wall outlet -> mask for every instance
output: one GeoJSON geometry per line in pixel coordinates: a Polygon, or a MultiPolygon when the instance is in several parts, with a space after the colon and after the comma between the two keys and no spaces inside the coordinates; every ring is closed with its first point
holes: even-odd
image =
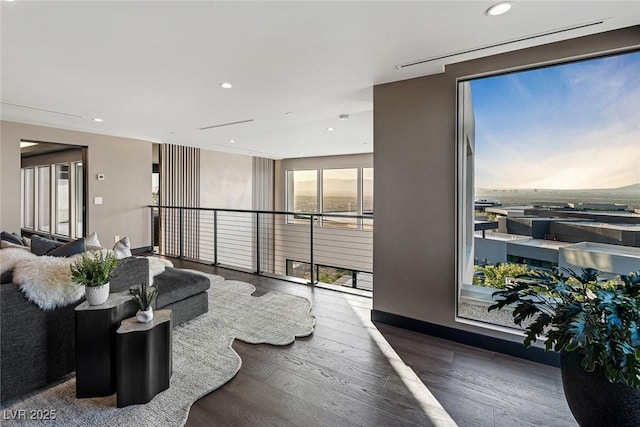
{"type": "Polygon", "coordinates": [[[119,235],[115,235],[114,238],[114,243],[116,243],[120,240],[120,236],[119,235]]]}

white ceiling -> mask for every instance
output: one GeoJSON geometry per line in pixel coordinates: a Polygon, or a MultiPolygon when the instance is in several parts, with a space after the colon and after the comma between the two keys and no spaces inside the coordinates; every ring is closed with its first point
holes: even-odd
{"type": "Polygon", "coordinates": [[[347,1],[170,2],[152,1],[133,2],[111,1],[32,2],[21,0],[1,3],[1,119],[266,157],[281,158],[371,152],[373,148],[372,85],[440,72],[446,64],[558,40],[640,24],[640,3],[636,1],[515,1],[513,9],[505,15],[491,18],[484,13],[492,1],[353,2],[347,1]],[[601,24],[462,55],[400,70],[395,65],[509,41],[604,19],[601,24]],[[198,128],[251,119],[249,123],[204,130],[198,128]],[[234,88],[226,90],[218,86],[223,81],[231,82],[234,88]],[[338,114],[351,114],[350,121],[338,121],[338,114]],[[96,116],[105,120],[99,124],[91,120],[96,116]]]}

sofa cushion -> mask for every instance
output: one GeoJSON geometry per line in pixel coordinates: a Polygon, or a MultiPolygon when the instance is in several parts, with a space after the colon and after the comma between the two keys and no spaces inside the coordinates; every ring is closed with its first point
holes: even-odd
{"type": "Polygon", "coordinates": [[[54,249],[63,245],[64,243],[45,238],[37,235],[33,235],[31,239],[31,252],[36,255],[40,256],[45,255],[50,251],[54,249]]]}
{"type": "Polygon", "coordinates": [[[210,286],[210,280],[205,276],[183,270],[172,268],[166,268],[164,272],[154,277],[154,285],[158,290],[157,307],[161,308],[173,303],[207,290],[210,286]]]}
{"type": "Polygon", "coordinates": [[[81,238],[65,243],[62,245],[53,249],[45,254],[49,256],[62,257],[67,257],[82,253],[86,250],[84,238],[81,238]]]}
{"type": "Polygon", "coordinates": [[[13,270],[9,270],[2,273],[0,279],[0,284],[8,284],[12,283],[13,270]]]}
{"type": "Polygon", "coordinates": [[[17,234],[4,231],[3,230],[0,234],[0,239],[11,243],[19,245],[24,246],[25,244],[22,238],[17,234]]]}
{"type": "Polygon", "coordinates": [[[110,281],[110,293],[125,291],[128,291],[131,287],[140,285],[148,280],[149,270],[149,261],[145,258],[140,258],[130,257],[119,260],[113,276],[110,281]]]}

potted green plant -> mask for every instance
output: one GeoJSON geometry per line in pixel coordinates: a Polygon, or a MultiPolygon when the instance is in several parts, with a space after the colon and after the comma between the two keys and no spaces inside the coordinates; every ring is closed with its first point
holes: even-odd
{"type": "Polygon", "coordinates": [[[139,310],[137,313],[137,320],[142,323],[150,322],[153,318],[153,310],[152,306],[158,295],[158,290],[152,287],[150,289],[147,285],[145,281],[139,286],[130,288],[130,292],[133,296],[133,300],[138,304],[139,310]]]}
{"type": "Polygon", "coordinates": [[[640,271],[621,276],[619,280],[600,280],[598,270],[587,268],[578,274],[571,270],[563,269],[569,276],[560,271],[538,271],[518,277],[504,289],[493,293],[494,297],[500,298],[489,310],[512,306],[514,323],[521,325],[526,322],[524,344],[527,348],[541,336],[546,336],[545,349],[560,352],[561,369],[564,392],[572,413],[581,426],[637,426],[640,419],[640,271]]]}
{"type": "Polygon", "coordinates": [[[86,299],[90,305],[101,305],[108,299],[110,286],[109,284],[117,265],[117,257],[111,252],[100,251],[93,254],[85,253],[70,266],[72,281],[77,284],[85,287],[85,295],[86,299]]]}

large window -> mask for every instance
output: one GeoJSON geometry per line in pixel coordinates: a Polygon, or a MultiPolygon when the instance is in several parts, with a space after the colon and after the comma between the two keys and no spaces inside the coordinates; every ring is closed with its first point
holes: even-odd
{"type": "Polygon", "coordinates": [[[57,164],[55,167],[55,189],[56,193],[55,212],[56,234],[64,236],[69,236],[70,230],[70,186],[70,164],[57,164]]]}
{"type": "Polygon", "coordinates": [[[288,200],[288,209],[290,212],[313,213],[318,213],[318,181],[317,183],[318,174],[318,170],[296,170],[294,171],[288,171],[288,190],[287,194],[288,200]]]}
{"type": "Polygon", "coordinates": [[[23,191],[22,190],[21,205],[21,227],[27,229],[34,229],[34,202],[35,204],[34,195],[34,175],[35,173],[33,168],[26,168],[21,170],[21,183],[23,191]]]}
{"type": "Polygon", "coordinates": [[[37,192],[37,230],[43,232],[50,232],[51,212],[51,206],[50,167],[48,166],[37,167],[37,192]]]}
{"type": "Polygon", "coordinates": [[[640,134],[640,51],[467,80],[459,82],[458,139],[458,317],[514,328],[510,313],[487,313],[492,293],[517,275],[536,269],[562,267],[578,270],[587,267],[598,268],[610,277],[629,273],[627,265],[620,257],[633,257],[640,263],[638,222],[640,205],[640,144],[638,138],[640,134]],[[614,248],[625,245],[624,256],[614,248]]]}
{"type": "MultiPolygon", "coordinates": [[[[373,211],[374,207],[373,202],[374,196],[373,185],[374,181],[373,172],[373,168],[362,168],[362,215],[373,215],[373,211]]],[[[373,219],[363,219],[363,229],[373,229],[373,219]]]]}
{"type": "MultiPolygon", "coordinates": [[[[344,228],[360,228],[367,230],[373,230],[373,218],[360,220],[349,217],[361,215],[373,215],[373,168],[342,168],[338,169],[302,170],[287,170],[287,211],[302,213],[321,213],[330,215],[323,217],[321,225],[325,227],[344,228]]],[[[298,215],[289,219],[288,223],[308,223],[308,216],[298,215]]]]}
{"type": "MultiPolygon", "coordinates": [[[[358,207],[358,169],[354,168],[348,169],[326,169],[322,171],[322,212],[343,215],[357,215],[359,210],[358,207]]],[[[356,219],[341,217],[330,217],[323,217],[323,226],[328,227],[340,227],[353,228],[357,227],[357,223],[356,219]]]]}
{"type": "Polygon", "coordinates": [[[83,172],[83,166],[82,162],[74,162],[74,179],[75,185],[73,203],[75,214],[75,224],[76,226],[75,237],[84,236],[83,226],[84,208],[83,181],[84,177],[83,172]]]}
{"type": "Polygon", "coordinates": [[[83,222],[84,212],[83,179],[84,179],[82,162],[70,162],[50,165],[45,165],[33,167],[26,167],[21,170],[21,227],[28,231],[71,238],[81,237],[84,233],[83,222]]]}

